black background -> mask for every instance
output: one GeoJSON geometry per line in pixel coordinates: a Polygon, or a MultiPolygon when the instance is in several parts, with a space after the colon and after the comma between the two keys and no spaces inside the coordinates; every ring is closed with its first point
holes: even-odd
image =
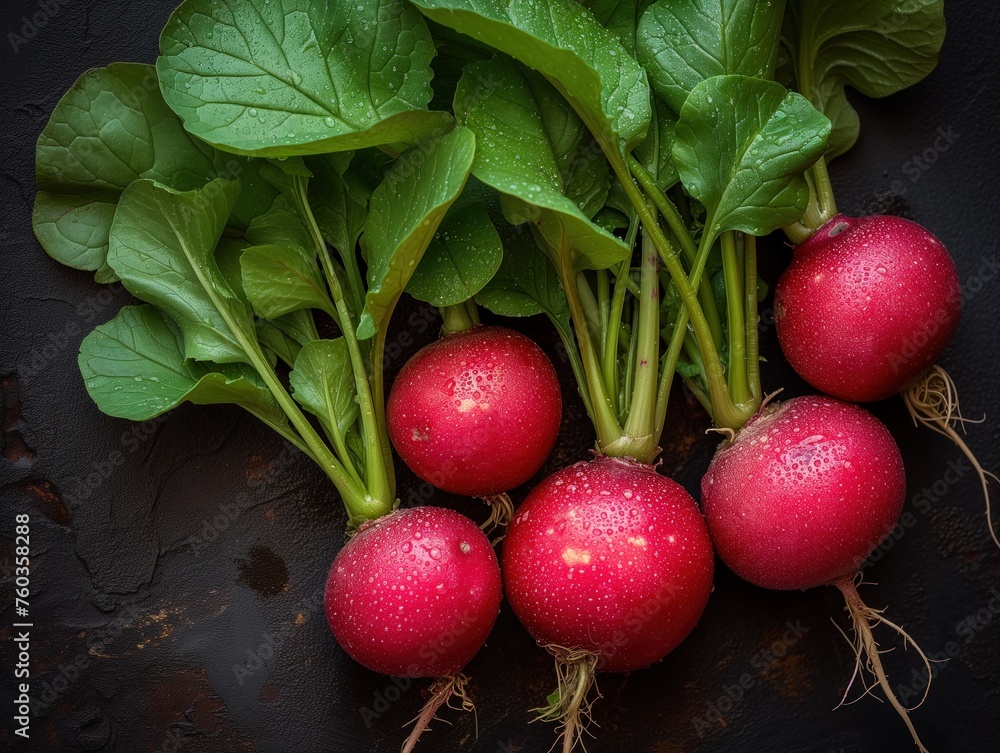
{"type": "MultiPolygon", "coordinates": [[[[0,367],[5,415],[0,560],[2,577],[0,748],[18,751],[397,751],[403,724],[418,712],[425,682],[394,681],[356,666],[334,642],[323,618],[319,599],[330,561],[343,541],[344,512],[321,472],[237,408],[183,408],[143,427],[103,416],[89,400],[75,364],[79,341],[94,326],[110,318],[127,297],[47,258],[31,234],[34,143],[58,99],[84,69],[122,60],[153,62],[158,34],[173,3],[54,0],[34,37],[14,51],[10,38],[41,5],[17,2],[0,13],[0,185],[3,225],[0,237],[0,367]],[[46,701],[27,743],[12,735],[13,516],[26,510],[32,517],[32,693],[46,701]]],[[[909,736],[890,708],[871,698],[833,712],[851,674],[852,652],[829,619],[846,628],[840,595],[831,587],[802,593],[764,591],[745,584],[720,566],[714,595],[696,632],[660,665],[632,675],[602,675],[591,753],[758,751],[911,751],[909,736]]],[[[962,325],[941,363],[956,377],[967,416],[992,418],[968,432],[985,466],[1000,469],[997,315],[1000,307],[997,261],[1000,214],[997,205],[997,7],[990,2],[948,4],[949,30],[939,68],[919,86],[879,102],[859,102],[863,130],[858,146],[830,168],[841,208],[848,213],[891,211],[915,218],[939,236],[955,257],[967,293],[962,325]],[[940,132],[952,135],[946,151],[934,147],[940,132]]],[[[945,472],[962,457],[950,443],[910,424],[900,399],[871,406],[900,442],[909,475],[908,527],[867,573],[866,599],[905,627],[933,655],[955,654],[941,665],[928,702],[912,716],[930,751],[995,751],[1000,733],[1000,555],[987,537],[979,488],[970,471],[948,484],[945,472]]],[[[551,662],[505,608],[487,645],[469,667],[478,714],[478,739],[473,715],[450,713],[422,740],[420,751],[547,751],[553,732],[528,714],[554,686],[551,662]]],[[[708,422],[699,408],[678,393],[671,406],[662,470],[695,492],[717,439],[702,433],[708,422]]],[[[560,441],[542,474],[586,457],[593,435],[545,321],[517,323],[550,352],[562,375],[566,409],[560,441]]],[[[390,342],[413,341],[389,356],[392,372],[438,329],[432,313],[407,303],[397,313],[390,342]]],[[[785,397],[808,391],[783,364],[767,314],[762,306],[765,391],[785,387],[785,397]]],[[[475,504],[423,487],[400,465],[400,496],[482,514],[475,504]]],[[[762,276],[772,285],[790,254],[777,238],[761,255],[762,276]]],[[[897,649],[886,658],[892,681],[910,685],[915,656],[897,649]]]]}

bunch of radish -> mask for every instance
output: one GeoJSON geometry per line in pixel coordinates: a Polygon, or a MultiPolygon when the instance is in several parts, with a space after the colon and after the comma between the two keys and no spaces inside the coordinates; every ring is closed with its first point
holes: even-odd
{"type": "Polygon", "coordinates": [[[443,705],[471,708],[463,669],[488,638],[504,597],[534,640],[556,660],[555,688],[536,713],[557,724],[565,753],[588,731],[597,673],[640,670],[662,660],[697,626],[713,589],[714,555],[750,584],[782,591],[833,585],[843,593],[854,631],[858,671],[869,670],[921,750],[925,750],[883,670],[872,628],[884,623],[912,643],[908,633],[862,602],[857,590],[861,565],[897,524],[906,493],[902,457],[886,427],[856,404],[902,394],[913,418],[952,438],[975,463],[989,508],[989,477],[956,431],[961,423],[953,382],[935,362],[956,331],[962,300],[957,271],[945,247],[923,227],[896,217],[849,218],[837,212],[826,163],[853,146],[859,127],[843,86],[881,97],[917,82],[933,69],[943,36],[941,2],[889,2],[661,0],[630,5],[568,0],[390,0],[346,11],[332,1],[252,0],[236,9],[185,0],[165,27],[157,69],[122,64],[86,74],[64,99],[39,142],[38,237],[53,258],[123,285],[146,305],[127,308],[84,340],[79,361],[91,396],[108,414],[143,421],[183,402],[240,404],[317,463],[343,498],[349,537],[336,555],[327,580],[326,615],[337,643],[358,663],[380,674],[435,679],[403,751],[409,751],[443,705]],[[537,343],[504,325],[480,322],[480,306],[497,318],[545,314],[557,332],[594,432],[594,454],[542,478],[518,505],[509,494],[539,474],[556,441],[564,406],[556,370],[537,343]],[[789,363],[820,395],[768,400],[761,379],[756,310],[767,289],[757,274],[758,238],[781,229],[797,246],[775,290],[777,335],[789,363]],[[704,407],[713,429],[725,435],[702,481],[700,503],[657,468],[671,393],[679,378],[704,407]],[[386,362],[396,305],[404,293],[441,311],[441,337],[411,357],[386,391],[386,362]],[[445,492],[486,500],[491,510],[482,525],[454,510],[429,505],[398,510],[394,452],[418,477],[445,492]],[[123,142],[85,113],[113,102],[111,119],[144,134],[123,142]],[[225,153],[238,156],[240,181],[217,177],[225,153]],[[160,84],[145,101],[134,100],[135,82],[151,74],[160,84]],[[870,63],[884,52],[893,76],[870,63]],[[267,38],[267,53],[249,47],[247,40],[267,38]]]}

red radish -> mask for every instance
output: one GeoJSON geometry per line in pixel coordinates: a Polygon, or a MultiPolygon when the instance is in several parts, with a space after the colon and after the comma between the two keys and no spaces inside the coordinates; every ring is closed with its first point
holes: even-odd
{"type": "Polygon", "coordinates": [[[440,678],[404,750],[409,750],[439,707],[455,694],[465,702],[463,691],[465,679],[459,673],[484,643],[498,615],[502,594],[499,565],[489,540],[471,520],[451,510],[431,506],[400,510],[362,525],[335,558],[328,579],[325,596],[326,615],[336,640],[352,658],[373,671],[395,676],[440,678]]]}
{"type": "Polygon", "coordinates": [[[387,404],[387,424],[390,437],[401,458],[419,477],[446,491],[469,496],[490,498],[522,484],[539,470],[555,443],[561,418],[561,396],[556,372],[544,352],[527,337],[503,327],[479,326],[444,337],[420,350],[405,365],[395,380],[387,404]]]}
{"type": "Polygon", "coordinates": [[[603,457],[564,468],[540,482],[518,509],[504,540],[502,566],[507,598],[517,616],[538,643],[554,654],[561,669],[560,698],[544,716],[563,719],[564,749],[570,751],[582,731],[580,718],[595,671],[626,671],[645,667],[663,658],[685,638],[700,618],[712,589],[713,553],[705,523],[692,498],[679,484],[656,473],[652,467],[632,460],[603,457]]]}
{"type": "Polygon", "coordinates": [[[775,288],[775,323],[782,350],[795,371],[818,390],[842,399],[865,403],[885,398],[903,389],[933,365],[956,331],[961,311],[961,290],[957,271],[948,250],[928,230],[906,219],[884,215],[855,218],[837,215],[795,249],[792,261],[775,288]]]}
{"type": "Polygon", "coordinates": [[[871,629],[880,622],[906,633],[859,600],[855,585],[860,566],[896,525],[905,499],[905,474],[899,449],[885,426],[862,408],[831,398],[818,396],[797,398],[763,408],[731,441],[719,448],[702,482],[702,505],[718,555],[734,572],[755,585],[773,589],[804,589],[831,584],[842,590],[855,627],[859,667],[863,654],[893,707],[900,713],[921,751],[925,751],[905,711],[892,692],[880,662],[871,629]]]}

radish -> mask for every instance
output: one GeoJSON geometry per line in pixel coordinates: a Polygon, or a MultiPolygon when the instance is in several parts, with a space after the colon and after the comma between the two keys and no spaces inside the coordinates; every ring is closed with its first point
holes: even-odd
{"type": "Polygon", "coordinates": [[[961,310],[961,288],[953,259],[941,242],[921,226],[904,218],[885,216],[854,218],[837,215],[796,248],[792,261],[775,288],[775,322],[783,353],[798,374],[817,389],[836,397],[858,403],[884,399],[906,388],[933,364],[956,332],[961,310]]]}
{"type": "Polygon", "coordinates": [[[905,496],[905,474],[899,449],[886,428],[864,409],[835,399],[817,396],[796,398],[766,407],[716,453],[702,482],[702,505],[717,553],[730,569],[753,584],[770,589],[803,589],[832,584],[842,591],[856,632],[857,672],[865,665],[874,675],[892,705],[901,716],[921,751],[925,751],[904,708],[893,694],[881,663],[871,628],[882,622],[910,640],[905,632],[862,602],[855,587],[862,563],[889,534],[899,519],[905,496]]]}
{"type": "Polygon", "coordinates": [[[913,419],[950,438],[969,457],[979,476],[985,498],[990,534],[1000,547],[992,522],[988,478],[993,476],[985,471],[954,428],[962,422],[954,383],[944,369],[934,363],[955,334],[961,311],[961,286],[955,265],[945,246],[924,227],[903,218],[882,215],[851,219],[839,213],[795,249],[792,261],[775,288],[775,318],[777,334],[784,354],[797,373],[816,388],[835,397],[856,402],[876,401],[901,392],[913,419]]]}
{"type": "Polygon", "coordinates": [[[387,427],[393,444],[403,461],[422,479],[448,492],[487,499],[493,507],[493,517],[506,522],[510,517],[511,503],[505,492],[526,482],[542,465],[555,444],[561,418],[561,395],[556,373],[548,357],[531,339],[504,327],[478,326],[446,336],[418,351],[401,370],[392,387],[387,404],[387,427]]]}
{"type": "Polygon", "coordinates": [[[589,704],[586,699],[596,671],[622,672],[645,667],[663,658],[685,638],[700,618],[712,589],[713,554],[706,526],[691,497],[679,484],[656,473],[652,467],[633,460],[602,457],[559,470],[538,485],[518,509],[504,540],[502,567],[507,597],[515,613],[538,643],[554,654],[560,679],[558,691],[541,717],[563,721],[564,751],[570,751],[586,726],[589,704]]]}
{"type": "Polygon", "coordinates": [[[440,706],[456,696],[465,708],[472,707],[463,690],[467,679],[459,673],[483,645],[499,613],[502,591],[498,561],[489,540],[473,522],[456,512],[438,507],[420,507],[401,510],[362,525],[337,555],[331,567],[325,594],[326,616],[336,640],[353,659],[373,671],[394,676],[439,678],[403,750],[409,752],[440,706]]]}

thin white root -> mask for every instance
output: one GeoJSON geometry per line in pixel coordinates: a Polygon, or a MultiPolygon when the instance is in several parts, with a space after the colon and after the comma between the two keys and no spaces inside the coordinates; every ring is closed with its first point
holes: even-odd
{"type": "Polygon", "coordinates": [[[535,720],[553,721],[559,724],[557,737],[550,751],[556,747],[562,739],[562,753],[571,753],[578,743],[586,751],[582,738],[593,722],[591,714],[593,702],[602,696],[598,690],[595,699],[588,698],[592,687],[596,688],[596,669],[598,655],[582,649],[569,649],[556,645],[546,645],[545,649],[554,655],[558,682],[557,689],[549,698],[549,703],[546,707],[534,709],[538,714],[535,720]]]}
{"type": "MultiPolygon", "coordinates": [[[[929,692],[932,676],[931,661],[905,630],[882,616],[882,611],[870,607],[863,602],[857,592],[857,582],[860,578],[860,574],[853,576],[846,576],[833,584],[844,594],[847,610],[851,617],[854,630],[854,640],[848,639],[856,656],[855,670],[843,699],[837,707],[851,703],[845,700],[855,678],[861,676],[866,687],[860,697],[870,694],[876,684],[881,687],[886,699],[903,720],[920,752],[929,753],[916,732],[908,713],[922,705],[929,692]],[[912,708],[905,708],[892,691],[881,661],[879,648],[872,629],[883,623],[902,637],[905,649],[908,643],[913,646],[927,670],[927,684],[921,700],[912,708]],[[869,686],[864,678],[866,671],[874,680],[869,686]]],[[[846,640],[848,635],[841,630],[846,640]]]]}
{"type": "Polygon", "coordinates": [[[502,539],[507,527],[513,518],[515,510],[515,505],[507,493],[502,493],[482,498],[489,507],[491,513],[487,519],[479,528],[488,534],[499,533],[500,535],[491,542],[495,545],[502,539]]]}
{"type": "Polygon", "coordinates": [[[409,723],[415,723],[413,729],[401,748],[401,753],[411,753],[423,732],[429,729],[429,725],[436,717],[437,712],[444,706],[457,710],[476,712],[474,705],[466,693],[465,688],[469,678],[462,674],[458,674],[452,677],[446,677],[435,681],[430,688],[431,696],[417,717],[409,723]]]}
{"type": "Polygon", "coordinates": [[[989,533],[997,547],[1000,548],[1000,541],[992,520],[989,480],[1000,481],[996,475],[984,469],[958,432],[959,427],[964,433],[965,423],[979,423],[985,419],[976,421],[965,418],[961,415],[956,385],[950,376],[940,365],[934,365],[914,384],[901,394],[915,424],[921,424],[953,441],[969,460],[979,477],[984,495],[989,533]]]}

